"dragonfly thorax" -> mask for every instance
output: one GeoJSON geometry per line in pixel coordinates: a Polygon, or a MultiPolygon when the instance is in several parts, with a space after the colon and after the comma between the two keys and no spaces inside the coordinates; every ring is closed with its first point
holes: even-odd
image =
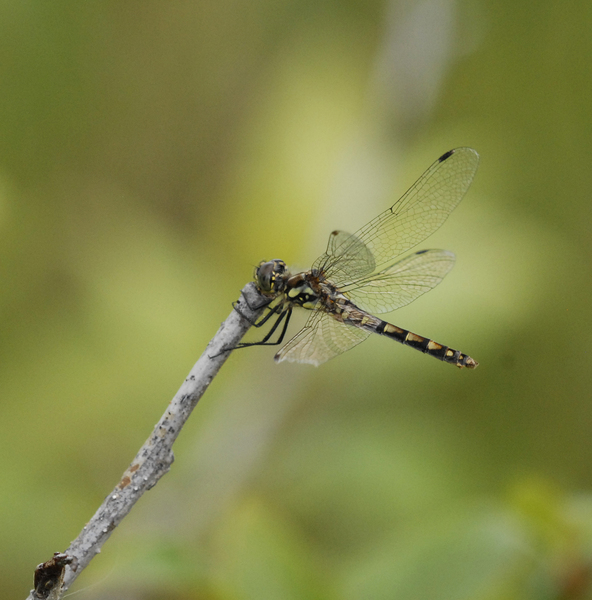
{"type": "Polygon", "coordinates": [[[315,278],[311,278],[310,273],[299,273],[292,276],[287,279],[284,292],[291,303],[309,309],[315,308],[319,300],[319,294],[318,283],[315,278]]]}
{"type": "Polygon", "coordinates": [[[254,278],[259,289],[263,294],[270,295],[275,295],[283,292],[289,275],[285,261],[274,259],[270,261],[262,261],[255,270],[254,278]]]}

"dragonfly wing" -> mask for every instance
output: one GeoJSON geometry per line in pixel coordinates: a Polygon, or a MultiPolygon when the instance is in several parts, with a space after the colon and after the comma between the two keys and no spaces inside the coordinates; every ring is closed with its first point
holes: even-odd
{"type": "Polygon", "coordinates": [[[342,353],[352,348],[363,341],[369,336],[370,332],[337,321],[328,314],[321,311],[314,311],[309,318],[304,328],[285,345],[275,356],[275,361],[279,363],[284,361],[306,363],[317,366],[342,353]]]}
{"type": "MultiPolygon", "coordinates": [[[[345,241],[349,241],[353,234],[343,231],[339,230],[334,230],[331,234],[328,241],[327,254],[330,255],[340,255],[339,249],[344,243],[345,241]]],[[[359,240],[353,240],[353,244],[357,241],[359,240]]],[[[373,258],[370,256],[371,260],[373,258]]]]}
{"type": "Polygon", "coordinates": [[[470,148],[457,148],[446,153],[433,163],[407,192],[392,206],[348,238],[338,236],[332,247],[331,240],[326,253],[315,263],[333,283],[339,287],[360,277],[360,270],[350,269],[351,256],[362,246],[367,256],[372,255],[375,266],[379,268],[391,262],[394,258],[421,242],[439,228],[462,199],[472,181],[478,167],[479,157],[476,151],[470,148]]]}
{"type": "Polygon", "coordinates": [[[326,252],[315,261],[312,268],[325,271],[327,265],[331,265],[331,275],[333,280],[337,280],[344,279],[348,280],[352,278],[362,277],[371,273],[375,270],[376,266],[374,258],[369,248],[353,235],[344,231],[336,230],[331,233],[328,243],[326,252]]]}
{"type": "Polygon", "coordinates": [[[409,256],[378,273],[339,288],[353,303],[363,310],[377,314],[392,311],[408,304],[440,283],[444,277],[454,266],[455,256],[452,252],[441,250],[423,250],[409,256]]]}

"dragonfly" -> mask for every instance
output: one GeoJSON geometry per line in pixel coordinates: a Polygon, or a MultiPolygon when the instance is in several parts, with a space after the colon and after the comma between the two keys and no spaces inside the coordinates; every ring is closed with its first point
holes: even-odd
{"type": "Polygon", "coordinates": [[[440,228],[465,195],[475,175],[479,161],[478,152],[466,146],[448,151],[436,160],[397,202],[353,234],[338,230],[331,232],[326,250],[313,264],[310,270],[292,274],[283,260],[262,261],[255,269],[255,282],[268,312],[252,325],[260,327],[275,316],[276,320],[261,341],[240,344],[235,348],[282,344],[294,308],[303,308],[311,312],[304,327],[276,353],[274,360],[319,365],[359,344],[373,333],[387,337],[457,367],[474,369],[479,363],[466,354],[387,322],[375,316],[403,307],[438,285],[455,264],[455,254],[445,250],[421,250],[395,261],[399,256],[420,243],[440,228]],[[282,329],[274,342],[270,340],[283,322],[282,329]]]}

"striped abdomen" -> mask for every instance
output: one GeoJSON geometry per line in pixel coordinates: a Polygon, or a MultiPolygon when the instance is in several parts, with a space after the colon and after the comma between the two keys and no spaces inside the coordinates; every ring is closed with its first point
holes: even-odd
{"type": "Polygon", "coordinates": [[[478,364],[475,360],[467,355],[443,345],[393,325],[382,320],[375,330],[375,332],[390,338],[443,361],[460,367],[476,368],[478,364]]]}

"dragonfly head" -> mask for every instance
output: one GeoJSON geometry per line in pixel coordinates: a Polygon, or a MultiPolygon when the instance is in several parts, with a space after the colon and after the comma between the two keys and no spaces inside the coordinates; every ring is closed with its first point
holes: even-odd
{"type": "Polygon", "coordinates": [[[278,259],[274,259],[268,262],[263,261],[256,267],[254,276],[258,287],[263,294],[269,295],[282,293],[284,289],[286,280],[289,275],[287,268],[286,263],[278,259]]]}

